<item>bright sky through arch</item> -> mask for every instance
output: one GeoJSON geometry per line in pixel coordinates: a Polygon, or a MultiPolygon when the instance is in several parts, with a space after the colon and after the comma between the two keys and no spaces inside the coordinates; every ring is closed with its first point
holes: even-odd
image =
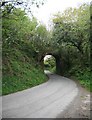
{"type": "Polygon", "coordinates": [[[38,11],[34,13],[34,17],[35,15],[39,21],[40,21],[47,26],[49,25],[49,21],[53,14],[54,14],[61,11],[61,12],[65,10],[66,8],[71,7],[77,7],[83,3],[89,3],[92,1],[90,0],[45,0],[45,4],[38,9],[38,11]]]}

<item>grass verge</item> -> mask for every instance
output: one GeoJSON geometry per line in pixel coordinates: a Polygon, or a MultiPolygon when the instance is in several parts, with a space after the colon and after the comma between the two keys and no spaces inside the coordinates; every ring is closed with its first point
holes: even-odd
{"type": "Polygon", "coordinates": [[[87,68],[83,70],[75,70],[75,72],[73,72],[73,75],[70,70],[69,76],[74,76],[76,80],[78,80],[80,84],[84,87],[89,91],[92,92],[92,82],[91,78],[92,80],[92,75],[89,68],[87,68]]]}
{"type": "Polygon", "coordinates": [[[3,69],[2,84],[2,95],[6,95],[12,93],[23,90],[36,86],[43,83],[47,81],[48,78],[47,77],[44,73],[40,66],[36,66],[35,60],[34,62],[33,59],[28,57],[27,55],[26,57],[24,52],[22,55],[21,51],[18,50],[18,51],[14,53],[12,52],[14,54],[9,54],[8,57],[6,56],[4,60],[3,58],[3,69]],[[10,58],[9,56],[10,55],[10,58]]]}

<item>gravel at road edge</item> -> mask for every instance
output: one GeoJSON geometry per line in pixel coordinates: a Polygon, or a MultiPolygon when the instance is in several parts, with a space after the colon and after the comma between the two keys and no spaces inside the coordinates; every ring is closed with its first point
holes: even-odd
{"type": "Polygon", "coordinates": [[[66,110],[58,115],[57,118],[85,118],[92,119],[92,117],[89,115],[91,115],[90,113],[91,110],[92,111],[92,110],[89,109],[91,108],[90,103],[90,92],[85,89],[86,88],[81,87],[81,85],[77,82],[79,81],[74,80],[76,83],[79,89],[79,90],[78,94],[68,107],[66,110]]]}

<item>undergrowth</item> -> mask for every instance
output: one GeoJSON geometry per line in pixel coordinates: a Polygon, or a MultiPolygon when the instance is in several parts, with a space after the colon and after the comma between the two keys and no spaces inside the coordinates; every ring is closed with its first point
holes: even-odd
{"type": "Polygon", "coordinates": [[[69,72],[70,76],[75,76],[78,81],[79,81],[81,85],[91,92],[92,92],[92,82],[91,78],[92,80],[92,75],[89,68],[84,68],[86,69],[73,69],[69,72]]]}
{"type": "Polygon", "coordinates": [[[2,86],[2,95],[5,95],[19,91],[29,88],[33,87],[42,83],[46,81],[47,81],[47,77],[46,76],[43,72],[43,70],[41,70],[39,66],[36,66],[36,64],[34,60],[33,60],[31,56],[30,57],[30,58],[23,52],[19,50],[13,50],[13,51],[11,50],[7,56],[3,55],[3,69],[2,86]]]}

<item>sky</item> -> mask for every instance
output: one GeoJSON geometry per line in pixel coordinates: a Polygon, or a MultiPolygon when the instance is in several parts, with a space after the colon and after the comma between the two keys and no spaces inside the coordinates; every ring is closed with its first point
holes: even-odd
{"type": "Polygon", "coordinates": [[[90,3],[92,1],[90,0],[45,0],[45,1],[44,5],[41,6],[34,14],[34,15],[38,20],[39,21],[44,24],[48,27],[50,23],[50,19],[52,18],[53,14],[57,13],[58,12],[63,12],[66,8],[71,7],[77,7],[83,3],[87,3],[86,2],[90,3]]]}
{"type": "Polygon", "coordinates": [[[45,61],[49,58],[54,57],[51,55],[47,55],[44,57],[44,61],[45,61]]]}

